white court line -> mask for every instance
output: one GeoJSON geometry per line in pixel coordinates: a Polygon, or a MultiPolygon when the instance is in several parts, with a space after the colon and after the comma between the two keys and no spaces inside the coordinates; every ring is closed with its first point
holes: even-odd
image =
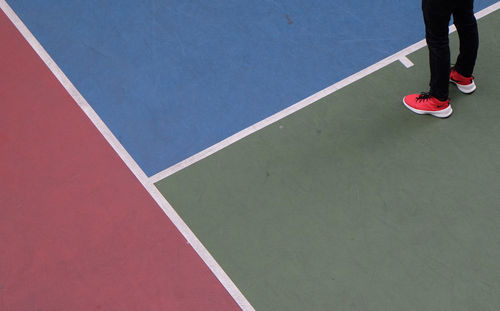
{"type": "MultiPolygon", "coordinates": [[[[395,61],[399,61],[408,68],[414,65],[406,56],[426,46],[426,41],[424,39],[374,64],[334,84],[314,94],[291,106],[227,138],[180,162],[150,177],[150,180],[153,184],[199,161],[263,128],[284,118],[293,113],[298,111],[344,87],[367,76],[368,75],[382,68],[387,66],[395,61]]],[[[500,9],[500,0],[494,4],[480,11],[475,14],[476,18],[479,19],[499,9],[500,9]]],[[[454,32],[456,29],[453,24],[450,28],[450,33],[454,32]]]]}
{"type": "Polygon", "coordinates": [[[407,68],[409,68],[415,65],[414,64],[407,56],[401,56],[401,58],[399,58],[399,61],[407,68]]]}
{"type": "Polygon", "coordinates": [[[256,310],[252,306],[208,251],[152,183],[147,176],[125,149],[80,93],[70,81],[33,35],[7,3],[5,0],[0,0],[0,7],[52,72],[54,75],[64,87],[117,153],[170,219],[218,279],[240,307],[243,311],[252,311],[256,310]]]}
{"type": "Polygon", "coordinates": [[[425,39],[414,44],[354,74],[316,93],[289,107],[247,128],[198,153],[160,172],[150,177],[151,182],[155,183],[201,160],[226,147],[259,130],[286,117],[287,116],[300,110],[342,88],[388,65],[425,46],[425,39]]]}

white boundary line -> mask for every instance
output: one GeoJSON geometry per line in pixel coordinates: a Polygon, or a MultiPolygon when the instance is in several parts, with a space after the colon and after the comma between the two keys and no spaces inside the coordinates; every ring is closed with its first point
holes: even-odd
{"type": "Polygon", "coordinates": [[[177,228],[182,234],[226,289],[243,311],[253,311],[255,310],[228,276],[194,234],[157,189],[147,176],[129,154],[80,93],[62,71],[16,14],[5,0],[0,0],[0,7],[56,77],[109,143],[137,178],[167,215],[177,228]]]}
{"type": "Polygon", "coordinates": [[[296,112],[325,97],[346,86],[388,65],[425,46],[425,40],[421,40],[405,49],[390,56],[352,75],[314,94],[291,106],[233,135],[210,147],[162,171],[150,177],[151,182],[155,183],[201,160],[226,147],[259,130],[286,117],[291,114],[296,112]]]}
{"type": "Polygon", "coordinates": [[[415,65],[414,64],[407,56],[401,56],[401,58],[399,58],[399,61],[407,68],[409,68],[415,65]]]}
{"type": "MultiPolygon", "coordinates": [[[[298,111],[344,87],[367,76],[368,75],[396,61],[399,61],[408,68],[414,65],[406,56],[426,46],[426,41],[424,39],[374,64],[334,84],[314,94],[291,106],[229,137],[182,161],[154,175],[149,178],[153,184],[209,156],[222,149],[263,128],[284,118],[293,113],[298,111]]],[[[495,11],[500,9],[500,0],[498,2],[480,11],[475,14],[476,18],[479,19],[495,11]]],[[[450,33],[456,31],[455,25],[450,25],[450,33]]]]}

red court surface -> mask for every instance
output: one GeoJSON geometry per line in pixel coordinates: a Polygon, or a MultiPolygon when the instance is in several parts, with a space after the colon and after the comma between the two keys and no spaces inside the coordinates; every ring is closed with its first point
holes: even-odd
{"type": "Polygon", "coordinates": [[[0,96],[1,100],[0,133],[0,310],[235,310],[239,307],[110,146],[4,14],[0,10],[0,96]]]}

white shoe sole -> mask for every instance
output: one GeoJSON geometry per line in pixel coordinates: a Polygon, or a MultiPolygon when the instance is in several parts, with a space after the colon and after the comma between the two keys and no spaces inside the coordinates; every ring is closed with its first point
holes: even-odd
{"type": "Polygon", "coordinates": [[[450,79],[450,82],[456,85],[459,90],[463,93],[466,94],[470,94],[476,90],[476,86],[473,80],[472,83],[468,85],[463,85],[459,84],[453,80],[450,79]]]}
{"type": "Polygon", "coordinates": [[[412,107],[406,104],[403,97],[403,103],[407,108],[415,113],[422,115],[428,114],[439,118],[446,118],[450,116],[451,115],[453,111],[450,104],[446,109],[445,109],[438,111],[431,111],[419,110],[412,107]]]}

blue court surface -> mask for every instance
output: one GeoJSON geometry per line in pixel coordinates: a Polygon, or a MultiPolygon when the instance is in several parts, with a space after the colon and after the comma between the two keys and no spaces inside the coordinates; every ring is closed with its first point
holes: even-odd
{"type": "MultiPolygon", "coordinates": [[[[424,34],[419,0],[362,1],[296,1],[195,1],[123,0],[119,1],[59,0],[9,0],[10,5],[132,156],[147,175],[151,176],[189,157],[247,127],[422,39],[424,34]]],[[[476,11],[492,4],[494,0],[476,0],[476,11]]]]}

